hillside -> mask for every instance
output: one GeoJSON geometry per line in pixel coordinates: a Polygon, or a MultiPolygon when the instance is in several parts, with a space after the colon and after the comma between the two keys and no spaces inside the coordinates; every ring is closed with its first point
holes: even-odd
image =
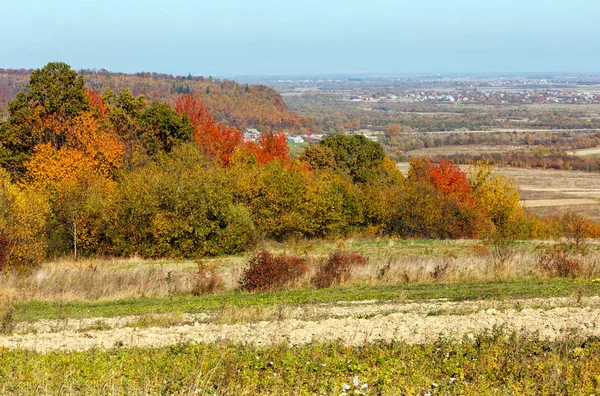
{"type": "MultiPolygon", "coordinates": [[[[81,70],[87,87],[103,91],[108,88],[118,93],[128,87],[134,95],[143,94],[150,101],[165,101],[173,105],[181,94],[188,93],[199,96],[217,120],[226,122],[241,129],[250,127],[262,129],[267,128],[296,130],[303,129],[314,130],[314,123],[310,119],[298,115],[291,111],[278,93],[271,88],[261,85],[244,85],[228,80],[190,76],[185,77],[146,72],[133,74],[115,73],[104,70],[81,70]]],[[[25,87],[33,70],[23,69],[0,69],[0,111],[6,116],[9,101],[13,99],[19,91],[25,87]]]]}

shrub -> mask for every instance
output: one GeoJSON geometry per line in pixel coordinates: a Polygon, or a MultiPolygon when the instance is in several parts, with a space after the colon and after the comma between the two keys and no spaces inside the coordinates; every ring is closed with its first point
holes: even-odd
{"type": "Polygon", "coordinates": [[[316,274],[311,280],[312,284],[320,288],[329,287],[333,285],[338,285],[348,279],[353,268],[367,263],[367,259],[358,253],[350,252],[336,252],[328,257],[327,261],[320,266],[316,274]]]}
{"type": "Polygon", "coordinates": [[[224,285],[224,281],[223,280],[214,267],[203,264],[199,262],[193,274],[193,279],[194,285],[192,289],[192,295],[197,296],[214,293],[222,289],[224,285]]]}
{"type": "Polygon", "coordinates": [[[117,199],[117,214],[109,233],[114,253],[127,256],[137,254],[147,258],[168,257],[192,257],[238,253],[245,250],[253,244],[255,239],[255,228],[248,210],[234,204],[229,181],[220,168],[207,162],[199,148],[189,144],[174,148],[170,155],[159,155],[156,161],[125,175],[117,199]]]}
{"type": "Polygon", "coordinates": [[[288,255],[275,256],[267,251],[261,251],[256,256],[249,260],[248,267],[244,272],[242,279],[239,281],[241,289],[250,291],[259,290],[272,290],[279,289],[290,282],[298,279],[306,273],[307,269],[307,263],[306,259],[298,256],[286,256],[288,255]]]}
{"type": "Polygon", "coordinates": [[[540,250],[537,256],[537,262],[538,266],[542,271],[551,276],[564,278],[569,277],[574,277],[581,273],[581,262],[576,256],[581,252],[576,244],[559,244],[550,246],[540,250]]]}

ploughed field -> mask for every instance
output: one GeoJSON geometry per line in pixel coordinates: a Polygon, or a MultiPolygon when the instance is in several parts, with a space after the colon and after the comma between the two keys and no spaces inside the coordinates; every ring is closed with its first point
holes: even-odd
{"type": "Polygon", "coordinates": [[[568,258],[578,262],[577,272],[560,278],[543,261],[541,254],[552,242],[515,242],[500,261],[490,247],[475,241],[384,240],[307,241],[260,246],[276,254],[294,254],[308,259],[308,273],[281,288],[251,292],[239,290],[239,282],[252,254],[211,259],[202,262],[130,259],[64,261],[48,263],[30,273],[1,275],[0,286],[3,292],[0,322],[0,392],[4,394],[61,393],[97,394],[116,393],[155,394],[428,394],[449,393],[474,394],[597,392],[600,385],[600,244],[590,240],[585,252],[568,258]],[[315,287],[310,280],[328,255],[340,250],[356,252],[368,259],[338,283],[326,288],[315,287]],[[211,268],[211,276],[220,279],[208,289],[203,269],[211,268]]]}

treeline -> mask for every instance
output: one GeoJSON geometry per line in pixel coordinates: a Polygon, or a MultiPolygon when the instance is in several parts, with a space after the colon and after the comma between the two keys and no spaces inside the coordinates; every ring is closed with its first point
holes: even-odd
{"type": "Polygon", "coordinates": [[[596,132],[591,133],[555,132],[550,131],[541,133],[517,132],[458,133],[444,134],[415,134],[407,131],[406,127],[397,124],[393,124],[385,130],[384,142],[388,147],[390,155],[403,155],[413,150],[451,146],[483,145],[488,146],[534,147],[539,146],[551,148],[555,150],[575,150],[596,147],[600,146],[600,133],[596,132]]]}
{"type": "MultiPolygon", "coordinates": [[[[273,132],[263,133],[259,143],[243,142],[240,130],[217,121],[197,96],[183,94],[173,107],[163,102],[149,102],[125,89],[119,94],[86,90],[83,78],[64,63],[51,63],[32,74],[26,90],[9,103],[10,116],[0,126],[0,267],[33,266],[48,256],[105,254],[123,256],[138,254],[144,257],[191,257],[237,253],[252,248],[258,239],[331,238],[355,234],[392,235],[407,238],[516,238],[541,237],[560,232],[554,224],[526,216],[513,183],[498,175],[493,175],[491,166],[479,164],[466,173],[448,161],[413,160],[407,178],[402,175],[380,146],[362,136],[332,135],[317,145],[310,146],[292,163],[284,134],[273,132]]],[[[596,235],[598,228],[590,223],[585,235],[596,235]]]]}
{"type": "MultiPolygon", "coordinates": [[[[105,70],[83,70],[79,73],[83,76],[86,88],[103,92],[108,89],[118,95],[127,88],[134,96],[143,95],[148,102],[161,101],[174,106],[177,99],[183,94],[190,94],[200,98],[217,121],[222,121],[238,128],[280,129],[314,131],[316,127],[310,118],[300,116],[291,111],[278,93],[269,87],[258,85],[239,84],[233,81],[195,76],[182,77],[156,73],[142,73],[130,74],[109,72],[105,70]]],[[[24,90],[29,81],[32,70],[24,70],[0,69],[0,114],[9,112],[8,103],[16,97],[19,92],[24,90]]]]}
{"type": "Polygon", "coordinates": [[[592,172],[596,172],[600,171],[600,158],[592,155],[588,156],[578,156],[570,155],[563,151],[550,149],[534,148],[533,150],[523,151],[524,150],[497,153],[475,154],[457,154],[442,156],[456,163],[465,164],[475,164],[481,161],[484,161],[494,165],[539,169],[574,170],[592,172]]]}

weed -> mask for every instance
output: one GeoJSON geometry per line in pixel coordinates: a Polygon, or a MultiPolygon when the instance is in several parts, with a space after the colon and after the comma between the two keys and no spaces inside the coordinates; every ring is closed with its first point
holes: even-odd
{"type": "Polygon", "coordinates": [[[320,288],[330,287],[334,285],[338,285],[348,279],[353,268],[360,265],[361,266],[367,264],[367,259],[361,255],[353,252],[349,253],[339,251],[329,256],[326,262],[320,266],[317,272],[310,282],[320,288]]]}
{"type": "Polygon", "coordinates": [[[573,243],[565,243],[563,244],[558,244],[545,247],[538,252],[537,259],[537,265],[543,272],[550,276],[565,278],[575,277],[580,274],[582,270],[581,261],[577,256],[580,256],[579,246],[573,243]]]}
{"type": "Polygon", "coordinates": [[[250,291],[259,290],[273,290],[280,289],[287,284],[298,279],[304,275],[308,268],[306,259],[298,256],[291,256],[285,255],[275,256],[267,251],[262,251],[248,261],[248,268],[244,271],[243,276],[239,283],[241,289],[250,291]]]}
{"type": "Polygon", "coordinates": [[[97,320],[92,324],[88,326],[77,329],[77,332],[81,333],[85,333],[89,331],[102,331],[109,330],[112,328],[109,324],[102,320],[97,320]]]}
{"type": "Polygon", "coordinates": [[[9,302],[6,306],[0,318],[0,334],[12,334],[14,330],[15,326],[14,316],[15,310],[14,305],[9,302]]]}
{"type": "Polygon", "coordinates": [[[449,262],[444,262],[446,263],[436,265],[432,273],[432,275],[433,279],[438,280],[442,279],[445,275],[447,273],[449,266],[449,262]]]}
{"type": "Polygon", "coordinates": [[[3,233],[1,234],[0,235],[0,271],[4,270],[8,261],[9,253],[9,241],[7,236],[3,233]]]}
{"type": "Polygon", "coordinates": [[[208,294],[212,294],[223,289],[224,287],[224,281],[214,266],[208,266],[198,261],[196,269],[193,272],[193,282],[192,295],[197,296],[208,294]]]}

